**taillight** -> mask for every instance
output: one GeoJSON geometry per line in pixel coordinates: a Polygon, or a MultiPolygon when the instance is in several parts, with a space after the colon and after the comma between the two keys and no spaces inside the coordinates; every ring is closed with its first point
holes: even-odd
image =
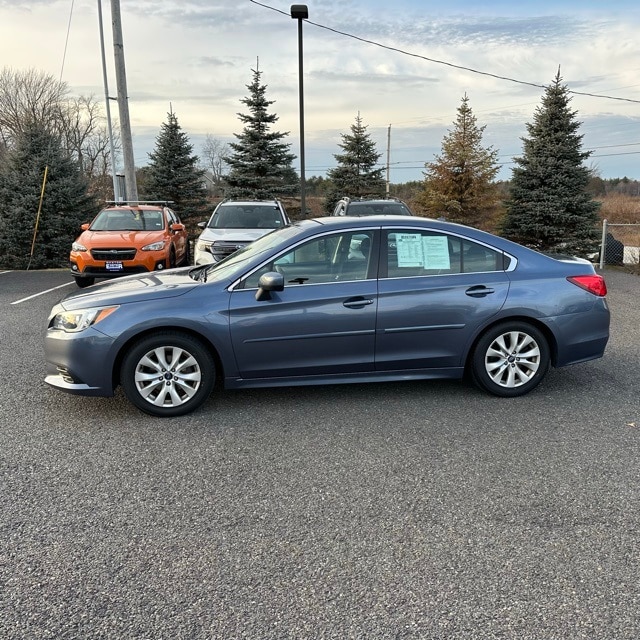
{"type": "Polygon", "coordinates": [[[601,297],[606,296],[607,292],[606,284],[604,279],[601,275],[587,275],[567,277],[567,280],[574,284],[595,295],[601,297]]]}

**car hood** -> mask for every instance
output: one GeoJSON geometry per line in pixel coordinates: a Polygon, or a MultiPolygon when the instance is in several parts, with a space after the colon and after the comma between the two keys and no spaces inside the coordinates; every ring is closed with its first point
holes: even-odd
{"type": "Polygon", "coordinates": [[[199,238],[200,240],[213,241],[244,242],[251,242],[274,230],[261,228],[251,229],[235,229],[233,228],[229,229],[205,228],[199,238]]]}
{"type": "Polygon", "coordinates": [[[164,231],[160,230],[141,231],[137,230],[121,231],[94,231],[86,230],[78,237],[77,242],[84,245],[93,248],[104,248],[113,246],[116,243],[123,243],[127,245],[133,244],[141,246],[163,239],[164,231]]]}
{"type": "Polygon", "coordinates": [[[96,284],[80,291],[74,292],[69,294],[61,300],[62,306],[67,310],[116,304],[125,304],[131,302],[142,302],[155,299],[181,296],[200,284],[190,277],[189,272],[195,267],[185,267],[162,272],[156,272],[121,277],[96,284]]]}

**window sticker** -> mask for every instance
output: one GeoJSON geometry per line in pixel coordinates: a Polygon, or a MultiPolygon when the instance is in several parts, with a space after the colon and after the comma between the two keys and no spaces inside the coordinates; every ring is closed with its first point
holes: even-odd
{"type": "Polygon", "coordinates": [[[422,238],[424,257],[424,269],[451,269],[448,242],[446,236],[425,236],[422,238]]]}
{"type": "Polygon", "coordinates": [[[424,267],[424,258],[422,240],[421,234],[404,234],[396,233],[397,253],[397,257],[398,267],[424,267]]]}

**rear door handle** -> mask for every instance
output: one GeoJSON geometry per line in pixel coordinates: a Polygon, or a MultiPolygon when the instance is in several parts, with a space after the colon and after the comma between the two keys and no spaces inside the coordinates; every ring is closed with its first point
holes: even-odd
{"type": "Polygon", "coordinates": [[[477,298],[484,297],[490,294],[495,293],[495,290],[487,287],[483,285],[479,285],[468,288],[465,292],[467,296],[477,298]]]}
{"type": "Polygon", "coordinates": [[[343,306],[350,308],[361,308],[368,305],[373,304],[374,300],[372,299],[361,297],[352,298],[347,300],[343,302],[343,306]]]}

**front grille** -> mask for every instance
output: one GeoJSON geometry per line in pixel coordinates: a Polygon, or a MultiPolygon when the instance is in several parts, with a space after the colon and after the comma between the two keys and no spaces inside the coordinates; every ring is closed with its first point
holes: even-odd
{"type": "Polygon", "coordinates": [[[240,241],[236,242],[230,241],[216,241],[209,249],[216,261],[220,261],[233,253],[239,249],[250,243],[246,241],[240,241]]]}
{"type": "Polygon", "coordinates": [[[107,248],[105,249],[92,249],[91,252],[92,257],[96,260],[107,261],[117,261],[134,260],[136,253],[136,248],[107,248]]]}

